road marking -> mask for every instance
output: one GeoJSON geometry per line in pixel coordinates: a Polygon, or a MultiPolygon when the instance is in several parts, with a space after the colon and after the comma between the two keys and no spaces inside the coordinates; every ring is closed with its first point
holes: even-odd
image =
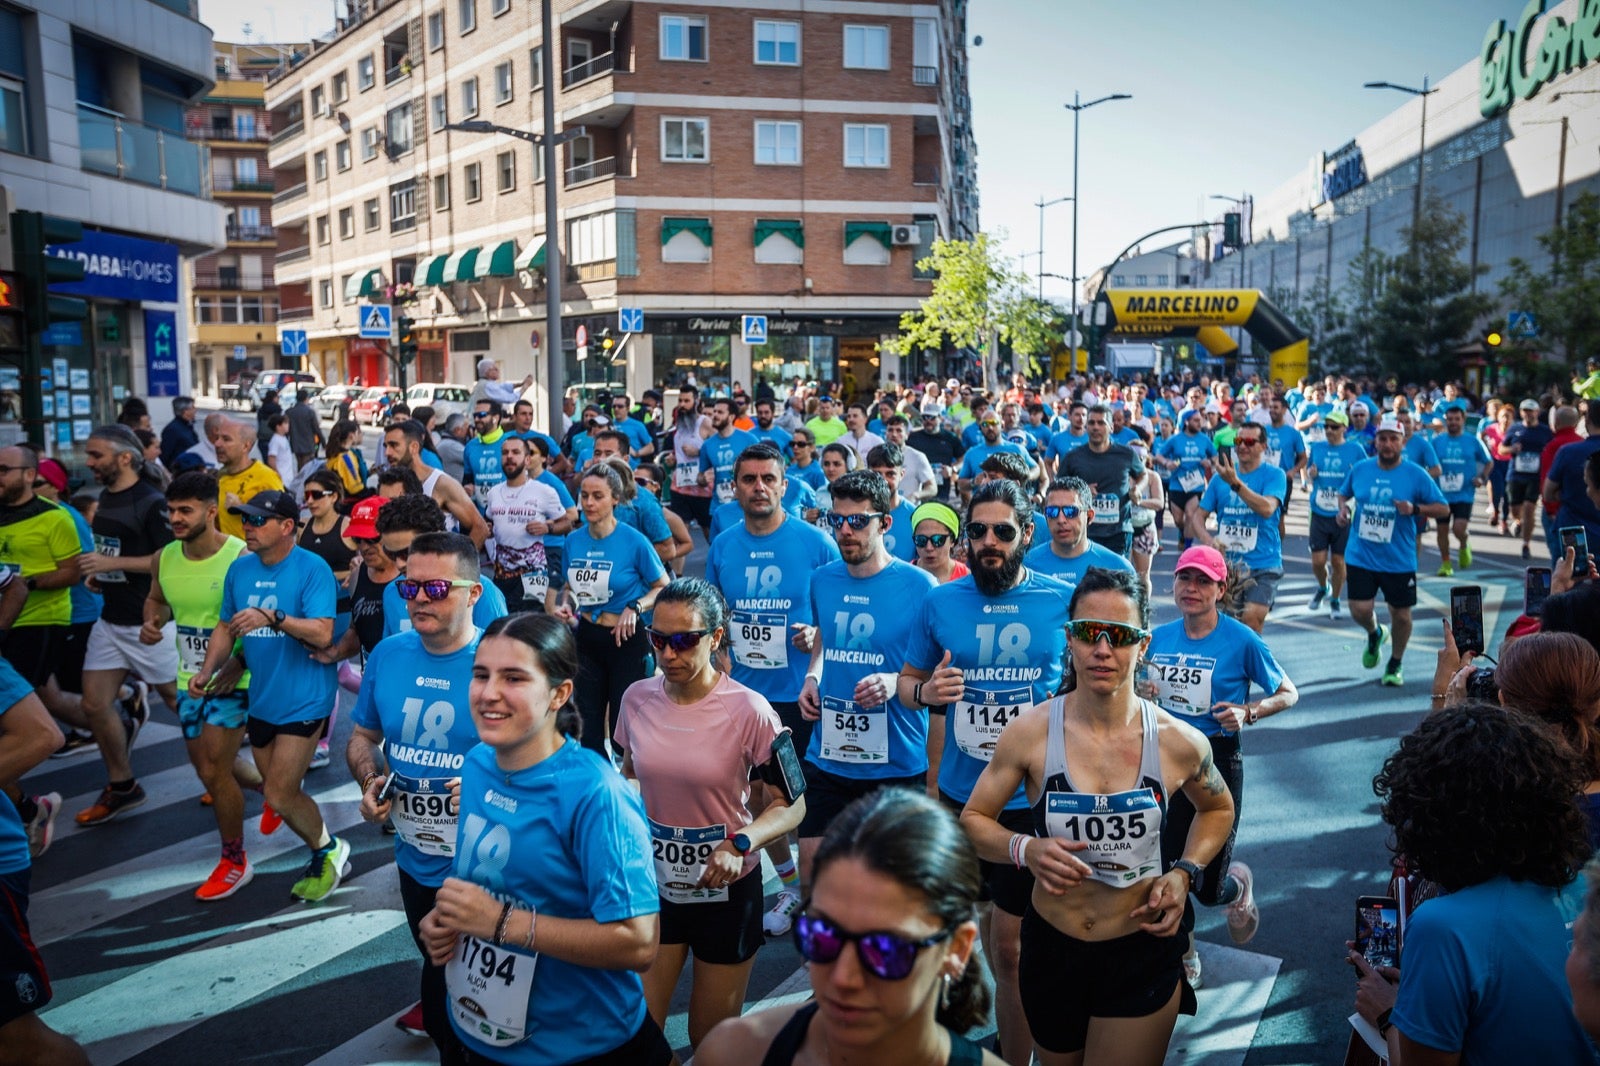
{"type": "Polygon", "coordinates": [[[436,1062],[439,1056],[429,1037],[415,1037],[396,1028],[395,1022],[405,1011],[399,1011],[313,1061],[308,1066],[398,1066],[436,1062]]]}

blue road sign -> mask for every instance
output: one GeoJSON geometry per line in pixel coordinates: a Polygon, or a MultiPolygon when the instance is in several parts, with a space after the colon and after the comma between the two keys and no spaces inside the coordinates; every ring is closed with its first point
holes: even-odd
{"type": "Polygon", "coordinates": [[[389,339],[392,334],[392,306],[387,304],[375,304],[361,303],[358,311],[359,333],[360,338],[389,339]]]}
{"type": "Polygon", "coordinates": [[[625,308],[619,308],[618,315],[619,331],[625,333],[644,333],[644,312],[642,308],[625,308]]]}
{"type": "Polygon", "coordinates": [[[1507,316],[1507,331],[1512,337],[1523,338],[1531,338],[1538,336],[1538,326],[1535,316],[1529,311],[1510,311],[1507,316]]]}
{"type": "Polygon", "coordinates": [[[768,320],[766,315],[742,315],[742,338],[744,343],[753,345],[766,343],[768,338],[768,320]]]}
{"type": "Polygon", "coordinates": [[[280,330],[280,354],[291,356],[302,356],[308,354],[308,331],[295,329],[280,330]]]}

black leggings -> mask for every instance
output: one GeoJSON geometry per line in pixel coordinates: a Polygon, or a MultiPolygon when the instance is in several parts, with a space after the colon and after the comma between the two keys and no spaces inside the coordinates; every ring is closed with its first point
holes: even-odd
{"type": "MultiPolygon", "coordinates": [[[[1225,843],[1215,858],[1206,866],[1200,888],[1192,894],[1203,905],[1210,907],[1228,904],[1238,897],[1240,885],[1226,876],[1242,812],[1243,765],[1239,737],[1235,735],[1209,736],[1215,766],[1226,782],[1234,801],[1233,825],[1225,843]]],[[[1181,857],[1197,810],[1182,792],[1175,792],[1169,803],[1163,837],[1163,859],[1167,868],[1181,857]]],[[[1183,929],[1187,931],[1193,928],[1193,903],[1186,906],[1183,929]]]]}
{"type": "Polygon", "coordinates": [[[610,628],[586,620],[580,620],[576,633],[579,666],[574,698],[583,722],[581,742],[586,747],[602,755],[606,754],[605,742],[610,738],[612,725],[619,713],[622,695],[630,685],[649,676],[654,671],[650,648],[642,622],[638,623],[632,636],[618,648],[610,628]]]}
{"type": "Polygon", "coordinates": [[[673,493],[668,505],[687,525],[698,524],[708,543],[710,539],[711,521],[711,497],[706,497],[677,493],[673,493]]]}
{"type": "Polygon", "coordinates": [[[448,1015],[448,996],[443,967],[435,966],[430,960],[418,932],[420,922],[434,907],[437,889],[423,884],[400,869],[399,880],[402,900],[411,932],[422,954],[422,969],[420,983],[420,995],[425,1029],[439,1051],[441,1066],[462,1066],[466,1061],[463,1048],[451,1025],[448,1015]]]}

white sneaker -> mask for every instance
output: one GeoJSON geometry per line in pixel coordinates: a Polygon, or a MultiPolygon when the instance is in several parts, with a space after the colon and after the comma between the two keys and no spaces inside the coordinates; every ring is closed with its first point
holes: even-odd
{"type": "Polygon", "coordinates": [[[330,752],[327,738],[323,738],[318,744],[308,765],[308,769],[313,770],[323,768],[330,764],[330,752]]]}
{"type": "Polygon", "coordinates": [[[1197,952],[1191,952],[1183,956],[1183,966],[1186,980],[1192,990],[1198,991],[1202,987],[1203,979],[1203,969],[1201,959],[1197,952]]]}
{"type": "Polygon", "coordinates": [[[764,916],[763,923],[764,932],[769,936],[782,936],[788,933],[792,926],[794,916],[798,911],[802,901],[798,893],[785,889],[780,892],[772,909],[764,916]]]}
{"type": "Polygon", "coordinates": [[[53,841],[54,822],[62,803],[62,795],[57,792],[51,792],[46,794],[35,796],[36,812],[25,828],[29,845],[30,857],[35,859],[43,855],[53,841]]]}
{"type": "Polygon", "coordinates": [[[1249,866],[1242,862],[1233,862],[1228,869],[1228,874],[1238,880],[1241,886],[1240,895],[1226,907],[1228,929],[1233,942],[1241,945],[1250,941],[1259,927],[1259,909],[1254,899],[1253,884],[1253,874],[1249,866]]]}

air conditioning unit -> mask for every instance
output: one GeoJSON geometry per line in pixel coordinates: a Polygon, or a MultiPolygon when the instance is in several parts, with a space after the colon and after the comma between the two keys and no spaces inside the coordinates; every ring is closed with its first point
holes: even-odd
{"type": "Polygon", "coordinates": [[[891,236],[891,244],[897,246],[915,246],[921,244],[921,231],[919,226],[914,224],[897,224],[892,227],[891,236]]]}

